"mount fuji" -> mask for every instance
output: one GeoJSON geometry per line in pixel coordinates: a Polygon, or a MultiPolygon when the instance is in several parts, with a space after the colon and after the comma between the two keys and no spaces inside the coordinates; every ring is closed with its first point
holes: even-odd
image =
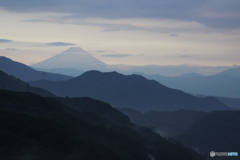
{"type": "Polygon", "coordinates": [[[81,48],[79,47],[73,47],[65,51],[50,58],[35,64],[31,65],[31,67],[36,68],[48,69],[51,68],[74,68],[80,70],[92,70],[96,69],[100,70],[104,70],[106,65],[105,63],[97,59],[87,52],[81,48]]]}

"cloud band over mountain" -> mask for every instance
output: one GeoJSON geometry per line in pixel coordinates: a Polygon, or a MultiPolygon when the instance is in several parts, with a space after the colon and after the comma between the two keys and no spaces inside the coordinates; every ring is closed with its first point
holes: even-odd
{"type": "MultiPolygon", "coordinates": [[[[72,46],[77,45],[73,43],[59,42],[43,43],[35,42],[31,42],[15,41],[7,39],[0,39],[0,43],[10,43],[14,42],[16,44],[21,44],[25,43],[23,44],[27,45],[42,46],[42,45],[57,46],[72,46]]],[[[11,48],[7,48],[7,50],[15,50],[17,49],[11,48]]]]}
{"type": "Polygon", "coordinates": [[[52,43],[46,43],[47,45],[54,46],[71,46],[76,44],[70,43],[58,42],[54,42],[52,43]]]}

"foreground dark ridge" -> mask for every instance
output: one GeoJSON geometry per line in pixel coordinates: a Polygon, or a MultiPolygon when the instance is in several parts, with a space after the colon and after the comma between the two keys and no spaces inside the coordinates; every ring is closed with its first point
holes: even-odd
{"type": "Polygon", "coordinates": [[[162,112],[157,111],[153,111],[145,113],[141,113],[131,109],[127,108],[120,108],[119,110],[129,117],[131,121],[132,122],[141,126],[149,127],[150,128],[156,132],[163,136],[169,137],[173,137],[182,133],[187,130],[191,127],[193,123],[201,117],[207,114],[207,112],[197,111],[187,110],[167,111],[160,111],[162,112]]]}
{"type": "Polygon", "coordinates": [[[163,138],[149,129],[135,126],[131,124],[127,117],[120,112],[103,102],[88,98],[66,99],[44,98],[34,94],[14,92],[0,90],[0,149],[0,153],[1,159],[6,160],[26,159],[63,160],[74,160],[78,159],[99,160],[149,160],[149,154],[157,160],[163,159],[168,160],[182,159],[189,160],[196,160],[201,159],[198,154],[184,147],[179,143],[175,141],[163,138]]]}
{"type": "MultiPolygon", "coordinates": [[[[209,113],[202,117],[193,124],[190,129],[178,136],[176,138],[188,146],[198,150],[198,152],[205,154],[209,156],[209,151],[222,152],[236,152],[240,153],[240,111],[214,111],[209,113]]],[[[232,160],[238,160],[239,156],[237,157],[217,157],[220,159],[227,160],[225,159],[232,160]]]]}

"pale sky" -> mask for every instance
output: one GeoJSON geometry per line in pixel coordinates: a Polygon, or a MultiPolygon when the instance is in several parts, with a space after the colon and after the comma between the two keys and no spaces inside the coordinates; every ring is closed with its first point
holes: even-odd
{"type": "Polygon", "coordinates": [[[205,66],[215,66],[240,65],[240,0],[136,0],[50,0],[0,0],[0,56],[5,56],[28,65],[41,61],[65,50],[71,47],[80,47],[90,53],[97,58],[108,64],[149,65],[149,64],[166,65],[176,65],[185,64],[205,66]]]}

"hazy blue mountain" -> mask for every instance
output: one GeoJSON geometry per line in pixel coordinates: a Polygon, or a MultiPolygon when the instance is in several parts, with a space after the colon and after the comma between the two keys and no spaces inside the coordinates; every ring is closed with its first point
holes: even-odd
{"type": "MultiPolygon", "coordinates": [[[[202,117],[193,124],[191,128],[180,136],[177,137],[178,140],[202,153],[204,153],[209,156],[209,152],[211,151],[220,152],[236,152],[240,153],[240,111],[215,111],[210,113],[209,113],[202,117]]],[[[222,159],[235,159],[232,157],[222,157],[222,159]]],[[[236,157],[237,160],[240,157],[236,157]]]]}
{"type": "Polygon", "coordinates": [[[192,73],[194,72],[190,73],[185,73],[179,76],[182,77],[200,77],[204,76],[198,73],[192,73]]]}
{"type": "Polygon", "coordinates": [[[232,68],[232,66],[200,66],[182,65],[165,65],[167,66],[159,65],[152,65],[138,66],[120,65],[112,65],[108,66],[109,69],[117,71],[121,73],[128,74],[134,73],[137,72],[141,72],[150,75],[155,74],[167,76],[179,76],[183,74],[194,73],[205,75],[213,75],[227,69],[232,68]]]}
{"type": "Polygon", "coordinates": [[[43,79],[55,81],[60,80],[66,80],[72,77],[69,76],[62,75],[60,74],[56,74],[45,72],[38,71],[24,64],[14,61],[11,60],[11,59],[1,56],[0,57],[0,70],[8,74],[10,74],[26,82],[39,80],[43,79]]]}
{"type": "Polygon", "coordinates": [[[71,69],[71,68],[80,70],[84,70],[84,71],[96,69],[101,70],[105,69],[105,63],[97,59],[90,54],[83,50],[82,48],[78,47],[73,47],[65,51],[50,58],[38,63],[31,65],[31,67],[38,68],[49,69],[60,68],[71,69]]]}
{"type": "MultiPolygon", "coordinates": [[[[240,108],[240,98],[235,98],[221,97],[214,97],[216,98],[223,103],[229,107],[233,110],[239,110],[240,108]]],[[[207,96],[200,94],[195,94],[193,95],[200,98],[204,98],[207,97],[207,96]]]]}
{"type": "Polygon", "coordinates": [[[87,71],[80,70],[73,68],[55,68],[49,69],[39,68],[35,68],[36,70],[46,72],[52,73],[56,73],[66,75],[75,77],[80,75],[84,73],[85,72],[87,71]]]}
{"type": "Polygon", "coordinates": [[[2,160],[31,159],[58,160],[74,160],[78,159],[97,160],[151,160],[150,156],[157,160],[163,159],[168,160],[182,159],[189,160],[198,160],[202,159],[200,155],[193,151],[184,147],[182,144],[174,140],[166,139],[146,128],[134,126],[125,115],[103,102],[89,98],[69,99],[61,100],[67,100],[68,105],[65,105],[56,98],[45,98],[34,94],[28,93],[11,92],[0,90],[0,149],[0,155],[2,160]],[[92,121],[97,115],[99,123],[92,121]],[[70,105],[74,105],[75,110],[70,105]],[[116,118],[112,115],[113,111],[116,118]],[[109,119],[107,115],[112,118],[109,119]],[[113,121],[116,123],[111,123],[113,121]]]}
{"type": "Polygon", "coordinates": [[[201,76],[197,75],[193,76],[193,75],[189,76],[185,76],[169,77],[158,75],[152,75],[140,74],[149,79],[155,80],[162,84],[167,86],[168,87],[178,89],[188,93],[195,94],[201,94],[211,96],[226,97],[239,98],[240,96],[240,78],[238,77],[227,76],[223,75],[205,76],[201,76]]]}
{"type": "Polygon", "coordinates": [[[153,111],[145,113],[141,113],[131,109],[127,108],[120,108],[119,110],[129,117],[131,121],[135,124],[146,127],[151,128],[156,132],[163,136],[172,137],[178,135],[182,133],[191,127],[193,123],[201,117],[203,117],[208,112],[203,112],[187,110],[169,111],[163,111],[161,112],[157,111],[153,111]]]}
{"type": "Polygon", "coordinates": [[[90,71],[86,72],[80,76],[64,81],[53,82],[44,80],[29,83],[32,85],[43,88],[59,96],[80,97],[89,97],[98,99],[109,103],[113,106],[119,108],[131,108],[136,110],[145,112],[154,110],[161,111],[169,111],[183,109],[188,109],[200,111],[210,111],[215,110],[228,109],[228,107],[213,97],[199,98],[183,92],[179,90],[171,89],[153,80],[148,80],[142,76],[136,75],[125,76],[116,72],[112,72],[104,73],[97,71],[90,71]]]}
{"type": "Polygon", "coordinates": [[[221,75],[222,77],[222,75],[235,77],[239,77],[240,79],[240,67],[236,67],[238,68],[229,69],[219,73],[216,75],[221,75]]]}
{"type": "Polygon", "coordinates": [[[225,104],[232,108],[237,109],[239,110],[240,108],[240,98],[232,98],[220,97],[216,97],[216,98],[225,104]]]}
{"type": "Polygon", "coordinates": [[[14,91],[29,92],[37,94],[43,96],[53,97],[54,95],[48,91],[45,90],[41,88],[35,87],[30,86],[29,84],[21,80],[9,75],[5,73],[0,70],[0,89],[14,91]]]}
{"type": "Polygon", "coordinates": [[[155,65],[138,66],[122,65],[111,65],[105,64],[104,67],[99,66],[98,68],[96,67],[91,67],[91,63],[90,65],[86,64],[85,69],[82,66],[80,70],[73,67],[73,66],[69,64],[68,68],[39,68],[34,66],[32,67],[38,70],[67,75],[72,76],[78,76],[83,72],[84,72],[95,69],[94,70],[106,71],[110,72],[111,71],[116,71],[123,74],[130,75],[128,74],[138,73],[149,74],[147,75],[156,74],[170,76],[179,76],[183,75],[184,76],[188,76],[192,77],[197,75],[198,76],[202,75],[200,74],[205,74],[209,75],[217,73],[222,70],[231,68],[231,66],[217,67],[209,67],[211,66],[206,67],[202,67],[194,66],[194,67],[186,65],[167,66],[155,65]]]}

